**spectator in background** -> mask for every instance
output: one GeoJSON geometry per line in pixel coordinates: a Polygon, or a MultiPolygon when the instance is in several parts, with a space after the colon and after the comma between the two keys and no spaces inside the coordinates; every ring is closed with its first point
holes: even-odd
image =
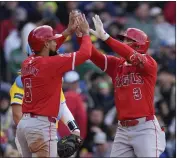
{"type": "Polygon", "coordinates": [[[0,133],[0,143],[1,141],[0,146],[0,157],[4,157],[4,153],[5,154],[8,143],[8,138],[6,134],[1,130],[0,133]]]}
{"type": "Polygon", "coordinates": [[[84,91],[85,88],[86,90],[85,84],[82,84],[82,90],[80,84],[81,83],[79,74],[75,71],[70,71],[66,73],[65,72],[64,79],[64,83],[63,85],[64,91],[69,91],[67,92],[71,91],[77,93],[81,98],[85,105],[86,110],[89,106],[92,106],[93,102],[92,104],[92,100],[91,98],[87,92],[88,91],[84,91]]]}
{"type": "Polygon", "coordinates": [[[97,86],[97,91],[93,93],[91,93],[91,95],[93,99],[95,107],[98,107],[104,109],[104,114],[108,114],[106,113],[109,112],[109,110],[111,110],[114,106],[115,105],[114,102],[113,92],[109,84],[107,83],[109,82],[103,81],[101,82],[99,82],[97,86]]]}
{"type": "Polygon", "coordinates": [[[24,59],[26,58],[26,54],[23,53],[21,48],[22,44],[21,37],[21,32],[23,25],[24,21],[26,21],[27,15],[26,10],[23,8],[19,7],[17,8],[16,8],[13,14],[13,15],[17,22],[18,20],[18,24],[15,29],[12,30],[9,34],[5,40],[4,46],[5,60],[6,58],[7,68],[7,73],[9,80],[10,78],[9,82],[13,83],[15,76],[16,78],[17,71],[21,68],[21,64],[24,59]]]}
{"type": "MultiPolygon", "coordinates": [[[[175,77],[171,74],[165,71],[163,71],[159,73],[158,78],[158,84],[160,88],[160,91],[164,101],[165,101],[166,105],[167,106],[164,115],[168,110],[170,114],[171,115],[167,115],[167,117],[170,116],[172,117],[175,116],[175,115],[174,111],[176,107],[174,103],[176,98],[175,98],[173,93],[175,93],[175,77]]],[[[161,108],[163,109],[164,105],[165,106],[163,103],[161,108]]],[[[168,124],[169,124],[169,122],[165,122],[168,124]]],[[[164,118],[166,118],[165,115],[164,118]]]]}
{"type": "Polygon", "coordinates": [[[111,85],[108,80],[105,76],[108,76],[106,75],[94,72],[90,76],[89,88],[89,93],[92,98],[94,103],[94,107],[102,108],[104,110],[104,114],[108,113],[113,107],[114,105],[114,98],[112,94],[113,93],[111,85]]]}
{"type": "MultiPolygon", "coordinates": [[[[106,29],[108,33],[109,33],[111,37],[116,38],[118,37],[116,36],[122,33],[124,29],[124,25],[115,20],[114,20],[108,24],[107,29],[106,29]]],[[[104,49],[104,53],[105,51],[106,53],[111,55],[115,55],[113,51],[112,51],[108,45],[103,42],[100,42],[100,46],[103,51],[104,49]]]]}
{"type": "Polygon", "coordinates": [[[35,4],[33,6],[33,11],[29,12],[28,13],[28,18],[26,22],[26,23],[22,29],[21,35],[22,41],[22,52],[25,53],[27,46],[28,36],[31,31],[32,30],[38,26],[39,26],[42,20],[42,12],[41,14],[42,7],[44,3],[45,2],[41,2],[42,1],[38,2],[34,2],[35,4]]]}
{"type": "Polygon", "coordinates": [[[17,17],[13,16],[13,14],[15,10],[18,5],[18,2],[0,2],[3,4],[0,11],[1,11],[0,16],[0,47],[0,64],[1,74],[2,78],[4,81],[8,79],[7,78],[6,71],[7,71],[6,64],[7,64],[5,58],[4,49],[4,42],[7,37],[11,31],[17,27],[18,23],[17,17]]]}
{"type": "Polygon", "coordinates": [[[57,17],[60,19],[62,24],[66,27],[68,23],[69,19],[69,17],[68,19],[70,11],[75,10],[79,9],[78,8],[78,4],[81,2],[70,1],[68,1],[63,3],[59,2],[58,1],[58,6],[59,8],[56,13],[57,17]]]}
{"type": "Polygon", "coordinates": [[[168,43],[164,41],[161,41],[159,47],[159,49],[152,55],[155,60],[157,61],[158,65],[159,71],[164,70],[169,72],[173,74],[174,76],[176,72],[176,55],[175,46],[173,46],[168,43]]]}
{"type": "Polygon", "coordinates": [[[87,136],[84,142],[83,147],[83,148],[87,149],[88,152],[93,152],[94,139],[94,135],[98,132],[103,132],[103,131],[107,134],[108,140],[109,138],[109,131],[107,127],[104,123],[104,113],[102,109],[98,108],[93,108],[89,110],[88,117],[87,135],[87,136]]]}
{"type": "Polygon", "coordinates": [[[170,24],[175,25],[176,25],[176,2],[174,1],[170,1],[166,2],[166,3],[164,7],[164,12],[163,10],[165,18],[170,24]]]}
{"type": "Polygon", "coordinates": [[[107,142],[107,138],[105,133],[103,132],[99,132],[95,134],[94,138],[93,157],[109,157],[111,152],[111,144],[107,142]]]}
{"type": "Polygon", "coordinates": [[[166,150],[168,154],[168,157],[176,157],[175,155],[176,153],[175,154],[176,150],[176,136],[175,138],[176,130],[175,132],[176,128],[176,120],[175,122],[176,118],[177,117],[174,117],[169,127],[169,139],[167,141],[167,146],[166,150]]]}
{"type": "Polygon", "coordinates": [[[157,38],[154,26],[152,19],[150,19],[150,8],[149,3],[145,2],[140,2],[135,10],[134,15],[135,16],[130,17],[127,21],[126,28],[132,28],[130,27],[141,29],[143,31],[149,36],[151,43],[150,42],[150,47],[154,49],[157,48],[158,44],[158,38],[157,38]]]}
{"type": "Polygon", "coordinates": [[[11,30],[15,28],[17,23],[16,18],[13,14],[18,5],[18,2],[14,2],[16,1],[12,2],[4,2],[4,4],[1,8],[0,21],[0,28],[1,26],[0,33],[0,48],[2,48],[4,44],[4,41],[10,32],[11,30]]]}
{"type": "Polygon", "coordinates": [[[25,20],[26,22],[27,17],[27,13],[25,9],[23,8],[18,7],[18,9],[17,7],[13,13],[13,15],[19,23],[17,26],[17,28],[13,29],[9,34],[5,40],[4,46],[5,58],[7,62],[9,62],[11,54],[13,50],[21,47],[21,34],[22,24],[25,20]]]}
{"type": "Polygon", "coordinates": [[[7,93],[9,93],[10,87],[11,89],[11,84],[6,82],[0,81],[0,87],[1,85],[0,89],[1,87],[1,91],[3,91],[7,93]]]}
{"type": "Polygon", "coordinates": [[[43,19],[45,19],[47,24],[48,25],[49,25],[54,28],[54,32],[57,34],[59,34],[65,30],[66,28],[60,21],[60,20],[56,15],[57,9],[58,11],[58,6],[56,2],[44,2],[44,5],[42,11],[43,19]]]}
{"type": "Polygon", "coordinates": [[[108,27],[108,29],[107,29],[111,37],[115,38],[120,34],[122,33],[124,29],[124,25],[122,25],[122,24],[115,21],[114,21],[111,23],[110,24],[108,27]]]}
{"type": "Polygon", "coordinates": [[[11,2],[5,2],[1,1],[0,4],[0,8],[1,12],[0,17],[0,21],[8,19],[11,17],[11,14],[18,5],[19,2],[15,1],[11,2]]]}
{"type": "Polygon", "coordinates": [[[34,11],[32,13],[28,14],[28,20],[22,30],[22,51],[24,52],[26,51],[27,43],[27,39],[30,32],[30,31],[39,26],[44,25],[48,25],[54,28],[54,32],[57,33],[61,33],[65,28],[60,22],[60,21],[55,15],[58,8],[56,2],[45,2],[39,1],[41,2],[35,2],[34,11]]]}
{"type": "Polygon", "coordinates": [[[79,2],[69,1],[66,3],[66,5],[68,13],[72,11],[73,10],[77,10],[79,2]]]}
{"type": "Polygon", "coordinates": [[[157,16],[156,14],[155,21],[155,29],[157,36],[161,42],[162,41],[166,42],[170,45],[175,45],[176,40],[175,39],[175,27],[167,22],[168,21],[165,21],[163,14],[158,14],[157,16]]]}
{"type": "Polygon", "coordinates": [[[90,83],[88,83],[89,85],[89,92],[92,97],[92,93],[96,93],[98,90],[98,85],[99,83],[104,81],[103,75],[104,74],[95,72],[91,74],[89,78],[90,83]]]}
{"type": "Polygon", "coordinates": [[[94,12],[95,14],[99,14],[103,12],[109,12],[111,16],[115,16],[116,14],[116,12],[113,2],[109,2],[105,3],[100,1],[101,2],[81,2],[79,6],[80,10],[87,14],[91,12],[94,12]]]}
{"type": "Polygon", "coordinates": [[[15,134],[14,136],[14,130],[15,126],[13,121],[12,112],[10,105],[10,98],[8,94],[8,93],[1,91],[0,92],[0,111],[1,125],[1,129],[7,137],[8,139],[8,143],[13,143],[15,136],[14,138],[15,134]]]}

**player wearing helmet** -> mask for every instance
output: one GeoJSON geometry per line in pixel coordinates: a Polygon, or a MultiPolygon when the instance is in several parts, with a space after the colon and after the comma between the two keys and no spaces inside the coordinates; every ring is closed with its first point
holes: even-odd
{"type": "MultiPolygon", "coordinates": [[[[74,69],[75,66],[81,64],[90,57],[91,53],[91,41],[89,35],[89,26],[84,16],[79,15],[76,17],[73,11],[70,15],[68,29],[64,32],[62,36],[53,34],[53,29],[49,26],[41,26],[31,31],[28,38],[28,42],[33,53],[34,54],[28,57],[22,64],[21,76],[24,89],[24,93],[22,107],[22,111],[23,115],[20,121],[17,126],[17,135],[19,142],[22,147],[22,156],[25,157],[57,157],[57,148],[56,125],[56,119],[60,111],[60,99],[61,91],[60,91],[62,83],[62,77],[65,72],[74,69]],[[71,34],[75,30],[78,25],[81,29],[82,27],[81,31],[84,35],[80,49],[77,52],[59,55],[51,56],[51,55],[56,53],[56,49],[61,45],[64,40],[66,35],[71,34]]],[[[70,126],[72,130],[76,128],[71,121],[70,126]]]]}
{"type": "MultiPolygon", "coordinates": [[[[138,29],[134,28],[130,28],[126,30],[125,34],[119,36],[123,41],[123,43],[109,36],[105,31],[101,20],[97,14],[93,19],[96,31],[90,29],[90,32],[96,36],[104,41],[116,53],[120,55],[120,58],[100,53],[93,45],[92,50],[91,61],[99,67],[111,77],[114,87],[114,93],[116,106],[118,117],[118,126],[111,153],[111,157],[159,157],[165,148],[165,134],[162,130],[155,116],[153,101],[154,97],[154,91],[157,75],[157,64],[153,58],[147,54],[146,54],[149,47],[150,42],[148,36],[142,31],[138,29]]],[[[81,36],[78,29],[76,35],[81,36]]]]}
{"type": "MultiPolygon", "coordinates": [[[[23,85],[21,79],[21,73],[20,71],[18,72],[19,76],[18,75],[10,90],[11,103],[12,109],[13,119],[15,123],[16,127],[17,126],[19,122],[22,117],[22,104],[24,92],[23,85]]],[[[60,108],[59,113],[57,119],[58,120],[61,120],[66,127],[68,127],[69,131],[73,134],[78,135],[80,135],[80,131],[78,126],[77,125],[75,120],[71,112],[68,108],[66,104],[66,102],[64,94],[62,89],[61,87],[60,100],[60,108]]],[[[21,147],[18,141],[17,136],[15,139],[15,143],[17,147],[18,151],[22,157],[22,155],[21,147]]],[[[26,52],[28,56],[32,55],[33,54],[28,44],[27,47],[26,52]]],[[[58,127],[58,121],[56,123],[57,129],[58,127]]],[[[22,147],[23,149],[23,146],[22,147]]]]}
{"type": "Polygon", "coordinates": [[[138,29],[134,28],[129,28],[125,31],[124,35],[118,35],[118,37],[121,41],[128,42],[127,44],[132,48],[138,52],[138,53],[145,54],[147,51],[149,47],[150,43],[148,36],[142,31],[138,29]]]}

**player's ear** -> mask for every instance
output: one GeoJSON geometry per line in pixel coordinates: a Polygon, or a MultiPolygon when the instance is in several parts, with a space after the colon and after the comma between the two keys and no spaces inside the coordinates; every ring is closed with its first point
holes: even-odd
{"type": "Polygon", "coordinates": [[[47,40],[44,44],[45,47],[48,48],[49,48],[49,42],[47,40]]]}

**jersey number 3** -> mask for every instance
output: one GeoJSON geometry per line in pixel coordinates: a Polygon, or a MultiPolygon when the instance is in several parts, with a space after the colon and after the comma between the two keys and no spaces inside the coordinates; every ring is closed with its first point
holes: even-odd
{"type": "Polygon", "coordinates": [[[140,100],[142,97],[141,89],[139,88],[134,88],[133,91],[134,99],[136,100],[140,100]]]}
{"type": "Polygon", "coordinates": [[[32,91],[31,87],[32,89],[31,80],[30,78],[26,78],[25,80],[24,78],[24,84],[25,98],[25,102],[29,103],[32,102],[32,91]]]}

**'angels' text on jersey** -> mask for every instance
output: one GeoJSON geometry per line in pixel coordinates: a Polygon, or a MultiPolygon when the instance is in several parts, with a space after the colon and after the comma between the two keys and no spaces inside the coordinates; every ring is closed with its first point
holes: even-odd
{"type": "Polygon", "coordinates": [[[117,75],[115,82],[116,87],[120,87],[127,86],[131,84],[143,84],[144,82],[141,76],[140,77],[140,73],[131,73],[129,74],[120,76],[118,77],[117,75]]]}

